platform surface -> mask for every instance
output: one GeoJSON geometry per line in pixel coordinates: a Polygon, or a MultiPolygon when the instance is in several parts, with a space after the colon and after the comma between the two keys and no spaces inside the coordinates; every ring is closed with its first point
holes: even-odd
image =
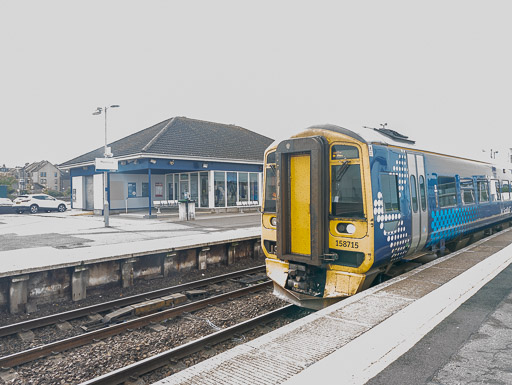
{"type": "Polygon", "coordinates": [[[356,295],[281,328],[182,371],[155,384],[161,385],[176,384],[314,384],[320,382],[324,384],[447,384],[488,383],[505,384],[512,383],[512,356],[509,351],[512,338],[512,231],[508,229],[465,248],[356,295]]]}
{"type": "Polygon", "coordinates": [[[163,251],[254,237],[260,236],[260,213],[196,213],[196,221],[178,221],[178,213],[158,215],[155,219],[144,219],[144,213],[110,216],[109,227],[104,226],[103,217],[91,215],[75,210],[71,210],[63,213],[11,214],[0,215],[0,277],[15,275],[44,270],[52,268],[72,266],[82,262],[87,263],[139,255],[156,251],[163,251]]]}

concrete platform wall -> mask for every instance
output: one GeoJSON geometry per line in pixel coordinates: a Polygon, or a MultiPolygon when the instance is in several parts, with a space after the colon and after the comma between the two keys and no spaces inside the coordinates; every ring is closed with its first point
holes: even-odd
{"type": "Polygon", "coordinates": [[[57,300],[68,299],[79,301],[85,299],[88,291],[102,291],[114,286],[127,287],[136,285],[138,280],[165,277],[173,273],[188,271],[195,269],[206,270],[209,266],[228,265],[243,259],[261,256],[262,252],[259,237],[255,238],[210,245],[163,252],[156,252],[120,258],[113,258],[106,261],[36,272],[13,276],[0,278],[0,307],[12,313],[27,312],[35,312],[38,304],[49,303],[57,300]]]}

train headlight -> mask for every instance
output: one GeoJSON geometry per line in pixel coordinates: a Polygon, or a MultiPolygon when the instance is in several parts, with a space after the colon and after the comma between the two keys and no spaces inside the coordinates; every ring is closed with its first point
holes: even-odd
{"type": "Polygon", "coordinates": [[[276,217],[272,217],[270,220],[270,224],[275,227],[277,226],[277,219],[276,217]]]}
{"type": "Polygon", "coordinates": [[[356,230],[356,226],[352,224],[348,224],[346,227],[346,232],[349,234],[354,234],[356,230]]]}
{"type": "Polygon", "coordinates": [[[346,234],[350,234],[350,235],[354,234],[356,230],[356,226],[352,224],[342,223],[338,223],[336,227],[337,231],[340,233],[346,234]]]}

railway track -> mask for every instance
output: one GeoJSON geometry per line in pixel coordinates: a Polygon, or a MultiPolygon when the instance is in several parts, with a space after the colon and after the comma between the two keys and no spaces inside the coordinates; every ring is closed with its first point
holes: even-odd
{"type": "Polygon", "coordinates": [[[0,367],[8,368],[26,363],[45,356],[95,342],[102,339],[116,335],[128,330],[140,328],[149,324],[158,322],[190,312],[194,311],[223,302],[263,290],[272,286],[272,282],[268,281],[263,283],[251,286],[241,289],[184,305],[141,317],[70,338],[9,355],[0,358],[0,367]]]}
{"type": "MultiPolygon", "coordinates": [[[[270,282],[254,285],[202,300],[164,310],[155,309],[151,311],[154,304],[165,303],[161,300],[171,297],[161,297],[170,293],[178,293],[183,291],[214,284],[224,281],[251,275],[262,271],[263,267],[259,267],[241,270],[236,272],[179,285],[126,298],[54,315],[2,327],[3,336],[24,331],[30,328],[37,328],[66,320],[82,317],[88,314],[111,310],[122,305],[128,305],[143,301],[142,305],[152,314],[140,316],[134,319],[116,320],[113,325],[101,324],[95,330],[36,347],[0,357],[0,367],[12,367],[52,354],[94,342],[123,332],[130,329],[135,329],[170,318],[175,317],[186,312],[193,311],[225,301],[259,291],[271,286],[270,282]],[[158,298],[160,300],[148,301],[152,298],[158,298]]],[[[251,279],[245,280],[254,281],[261,280],[261,275],[253,275],[251,279]]],[[[129,306],[121,309],[132,309],[129,306]]]]}
{"type": "Polygon", "coordinates": [[[121,384],[131,379],[139,377],[167,365],[201,350],[230,339],[255,328],[264,325],[281,317],[292,310],[298,308],[294,305],[287,305],[279,309],[274,310],[255,318],[239,323],[235,325],[190,342],[131,365],[122,368],[82,383],[81,385],[106,385],[121,384]]]}
{"type": "Polygon", "coordinates": [[[255,267],[213,277],[174,286],[119,299],[99,304],[42,317],[0,327],[0,337],[4,337],[10,335],[46,326],[87,316],[92,314],[104,312],[117,308],[123,307],[172,294],[201,287],[247,275],[260,273],[265,271],[265,265],[255,267]]]}

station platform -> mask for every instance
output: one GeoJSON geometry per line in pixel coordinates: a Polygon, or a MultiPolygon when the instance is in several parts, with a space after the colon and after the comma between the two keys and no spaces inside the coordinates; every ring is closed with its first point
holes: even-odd
{"type": "Polygon", "coordinates": [[[15,214],[0,215],[0,278],[35,272],[118,259],[150,253],[188,247],[199,247],[218,242],[227,242],[257,237],[261,234],[259,212],[245,213],[223,213],[197,212],[195,221],[179,221],[177,213],[160,214],[151,219],[144,218],[145,213],[134,213],[111,215],[108,228],[104,226],[103,217],[76,210],[70,210],[63,213],[15,214]]]}
{"type": "Polygon", "coordinates": [[[469,246],[367,290],[265,335],[190,367],[156,383],[160,385],[179,384],[362,384],[439,384],[494,383],[499,384],[512,383],[512,356],[510,352],[512,331],[512,228],[479,241],[469,246]]]}

